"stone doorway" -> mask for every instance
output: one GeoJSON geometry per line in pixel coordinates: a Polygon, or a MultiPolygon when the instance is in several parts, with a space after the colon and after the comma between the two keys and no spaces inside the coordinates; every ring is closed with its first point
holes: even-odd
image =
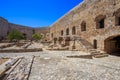
{"type": "Polygon", "coordinates": [[[54,38],[54,44],[57,44],[57,38],[54,38]]]}
{"type": "Polygon", "coordinates": [[[70,37],[66,37],[65,42],[65,46],[70,46],[70,37]]]}
{"type": "Polygon", "coordinates": [[[118,36],[114,36],[107,38],[104,42],[104,50],[108,53],[112,55],[115,55],[120,56],[120,35],[118,36]]]}
{"type": "Polygon", "coordinates": [[[63,38],[61,37],[59,37],[59,44],[62,44],[63,40],[63,38]]]}
{"type": "Polygon", "coordinates": [[[93,41],[94,45],[94,49],[97,49],[97,40],[95,40],[93,41]]]}

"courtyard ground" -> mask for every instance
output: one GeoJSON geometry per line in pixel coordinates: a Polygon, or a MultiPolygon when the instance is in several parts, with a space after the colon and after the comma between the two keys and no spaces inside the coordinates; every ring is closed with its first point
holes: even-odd
{"type": "MultiPolygon", "coordinates": [[[[120,57],[114,56],[112,56],[101,58],[86,59],[82,58],[69,58],[65,56],[77,55],[75,54],[84,55],[89,53],[87,53],[76,51],[44,51],[42,52],[37,52],[19,53],[0,53],[0,57],[2,58],[3,56],[4,58],[11,57],[19,57],[21,56],[25,58],[18,66],[23,65],[23,63],[28,64],[27,61],[31,61],[33,55],[35,56],[33,61],[30,74],[28,78],[30,80],[120,80],[120,57]]],[[[16,80],[15,77],[16,75],[13,77],[14,76],[12,75],[17,73],[16,71],[20,68],[15,68],[15,71],[14,69],[12,73],[11,71],[11,75],[8,76],[7,80],[11,80],[12,78],[15,80],[16,80]]],[[[18,76],[20,75],[20,72],[18,72],[19,75],[18,76]]],[[[24,80],[26,79],[22,79],[20,80],[24,80]]]]}

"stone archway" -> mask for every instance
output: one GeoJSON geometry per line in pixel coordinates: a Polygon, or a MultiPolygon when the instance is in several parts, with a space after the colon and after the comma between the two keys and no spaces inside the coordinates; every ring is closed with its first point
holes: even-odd
{"type": "Polygon", "coordinates": [[[84,21],[82,21],[81,26],[81,31],[86,31],[86,22],[84,21]]]}
{"type": "Polygon", "coordinates": [[[94,49],[97,49],[97,40],[95,38],[94,42],[93,40],[94,46],[93,45],[94,49]]]}
{"type": "Polygon", "coordinates": [[[65,42],[65,46],[70,46],[70,37],[66,37],[65,42]]]}
{"type": "Polygon", "coordinates": [[[104,28],[105,26],[105,21],[106,15],[100,15],[95,18],[96,24],[96,29],[104,28]]]}
{"type": "Polygon", "coordinates": [[[104,45],[104,50],[108,53],[114,55],[119,55],[120,57],[120,35],[116,36],[114,36],[108,37],[106,40],[105,38],[104,45]]]}
{"type": "Polygon", "coordinates": [[[64,37],[59,37],[59,44],[62,44],[63,38],[64,37]]]}
{"type": "Polygon", "coordinates": [[[54,44],[57,44],[57,38],[54,38],[54,44]]]}

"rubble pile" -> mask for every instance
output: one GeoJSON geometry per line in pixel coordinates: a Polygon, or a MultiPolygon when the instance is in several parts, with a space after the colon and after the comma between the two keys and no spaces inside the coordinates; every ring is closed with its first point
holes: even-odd
{"type": "Polygon", "coordinates": [[[0,43],[0,53],[5,53],[5,52],[9,53],[14,52],[12,53],[19,52],[33,52],[42,51],[42,47],[36,43],[34,42],[28,41],[30,42],[21,42],[17,43],[19,42],[15,43],[11,43],[13,44],[7,43],[3,43],[5,44],[0,43]]]}

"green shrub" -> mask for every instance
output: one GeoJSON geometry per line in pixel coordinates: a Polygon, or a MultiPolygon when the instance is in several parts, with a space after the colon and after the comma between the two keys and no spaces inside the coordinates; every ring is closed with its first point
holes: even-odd
{"type": "Polygon", "coordinates": [[[32,35],[32,38],[35,40],[39,40],[43,37],[42,36],[41,34],[36,34],[36,33],[32,35]]]}
{"type": "Polygon", "coordinates": [[[23,33],[19,32],[21,31],[14,30],[12,31],[8,34],[7,39],[12,40],[10,41],[15,40],[19,40],[24,39],[24,37],[23,33]]]}

